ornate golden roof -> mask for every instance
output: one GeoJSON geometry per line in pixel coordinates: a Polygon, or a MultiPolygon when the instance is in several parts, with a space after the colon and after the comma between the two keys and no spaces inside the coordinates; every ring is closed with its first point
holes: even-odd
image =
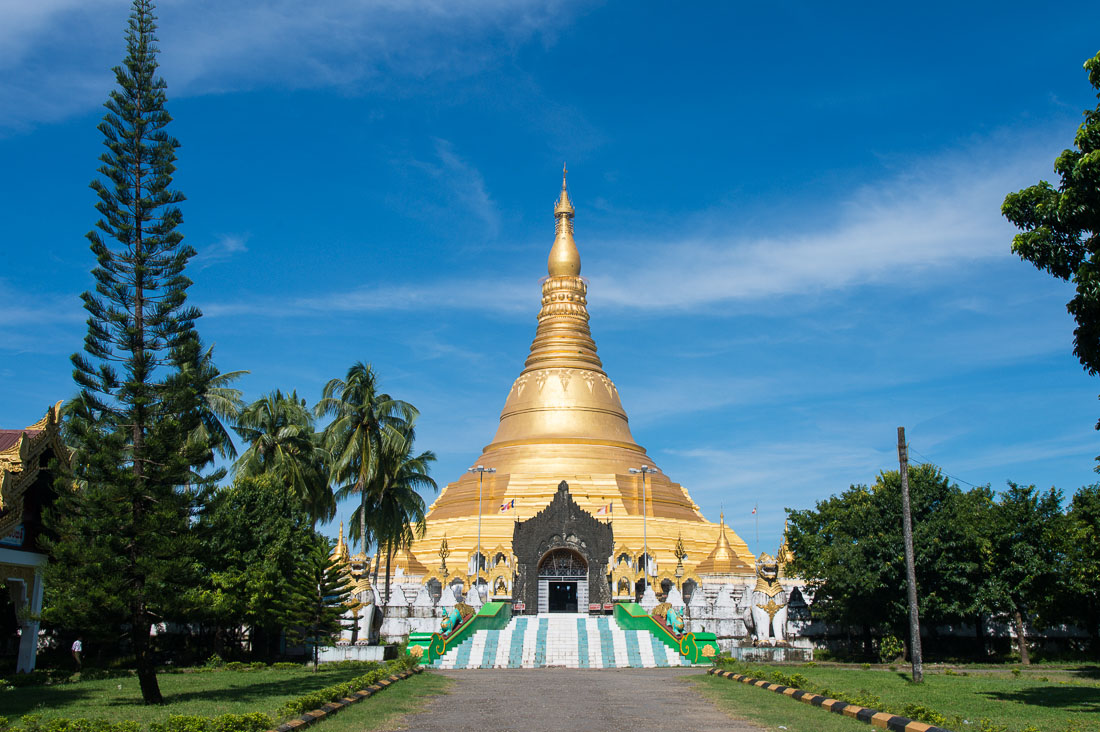
{"type": "Polygon", "coordinates": [[[62,401],[58,401],[54,406],[49,408],[43,418],[21,430],[0,430],[0,535],[5,534],[23,520],[24,495],[42,469],[40,457],[48,446],[52,446],[56,455],[61,459],[68,459],[70,452],[61,442],[59,423],[62,401]]]}
{"type": "Polygon", "coordinates": [[[701,574],[742,574],[752,569],[733,549],[726,534],[726,526],[724,522],[724,514],[721,514],[717,542],[707,557],[696,566],[696,573],[701,574]]]}

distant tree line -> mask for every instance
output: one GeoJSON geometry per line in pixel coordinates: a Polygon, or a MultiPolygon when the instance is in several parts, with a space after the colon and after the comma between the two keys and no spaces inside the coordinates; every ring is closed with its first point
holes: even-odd
{"type": "MultiPolygon", "coordinates": [[[[1025,664],[1030,660],[1026,639],[1029,626],[1044,629],[1070,624],[1088,632],[1092,653],[1100,653],[1100,484],[1080,489],[1066,506],[1060,491],[1012,484],[997,494],[987,486],[963,491],[932,465],[916,465],[909,472],[914,532],[915,561],[921,625],[933,655],[986,658],[992,650],[983,630],[991,621],[1009,625],[1017,636],[1016,652],[1025,664]],[[956,637],[940,638],[941,629],[975,628],[972,648],[956,637]]],[[[786,572],[805,578],[814,592],[813,617],[851,633],[850,653],[874,656],[877,641],[885,636],[908,639],[905,566],[902,532],[900,476],[896,470],[881,473],[873,485],[852,485],[847,491],[819,502],[813,510],[789,510],[788,543],[794,557],[786,572]]]]}
{"type": "Polygon", "coordinates": [[[366,550],[373,543],[385,557],[387,597],[390,560],[424,529],[425,503],[417,491],[436,486],[428,474],[435,455],[414,450],[417,409],[382,392],[370,365],[354,363],[344,379],[331,379],[312,408],[294,392],[275,391],[248,405],[233,384],[245,371],[221,373],[198,335],[199,310],[187,304],[187,263],[195,253],[180,234],[182,194],[171,187],[178,142],[167,133],[166,84],[157,74],[154,2],[133,0],[126,35],[126,54],[99,128],[105,148],[93,187],[99,219],[87,237],[95,260],[93,290],[83,295],[88,325],[82,352],[72,355],[77,394],[64,406],[63,436],[73,452],[71,463],[56,464],[58,500],[45,512],[47,564],[44,626],[63,637],[86,636],[85,653],[93,662],[101,651],[133,659],[145,703],[162,702],[155,669],[163,663],[242,654],[245,629],[253,658],[271,658],[285,640],[317,647],[337,633],[348,581],[330,559],[331,542],[314,530],[317,522],[333,518],[340,498],[357,498],[351,531],[366,550]],[[242,440],[239,454],[231,433],[242,440]],[[331,418],[320,430],[316,420],[331,418]]]}

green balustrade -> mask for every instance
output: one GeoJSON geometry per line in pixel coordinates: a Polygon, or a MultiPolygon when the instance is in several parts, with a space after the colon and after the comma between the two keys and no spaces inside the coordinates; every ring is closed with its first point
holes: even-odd
{"type": "Polygon", "coordinates": [[[511,618],[511,603],[495,602],[486,602],[477,613],[449,634],[445,636],[438,632],[418,632],[410,634],[407,653],[419,657],[421,664],[429,664],[466,640],[479,629],[502,629],[507,626],[511,618]]]}
{"type": "Polygon", "coordinates": [[[670,632],[663,624],[659,623],[637,603],[625,602],[615,604],[614,617],[619,626],[625,630],[641,630],[651,633],[668,646],[693,663],[712,663],[719,651],[716,636],[708,632],[691,632],[678,636],[670,632]]]}

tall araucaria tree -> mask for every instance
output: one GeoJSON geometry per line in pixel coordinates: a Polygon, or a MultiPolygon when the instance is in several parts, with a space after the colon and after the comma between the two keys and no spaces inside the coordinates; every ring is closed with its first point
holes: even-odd
{"type": "Polygon", "coordinates": [[[143,699],[148,704],[161,703],[150,633],[154,623],[180,618],[181,608],[193,598],[195,541],[191,526],[196,505],[220,472],[202,474],[201,469],[211,463],[217,440],[194,439],[206,432],[204,395],[217,385],[217,372],[205,357],[194,325],[201,312],[185,303],[190,283],[183,270],[195,251],[182,243],[180,203],[185,197],[171,187],[178,142],[165,131],[171,119],[165,108],[165,82],[158,75],[153,1],[133,0],[126,36],[127,53],[122,66],[114,68],[118,88],[110,93],[100,130],[106,147],[92,187],[99,199],[96,207],[101,217],[87,237],[96,259],[94,291],[83,294],[88,326],[83,353],[71,357],[79,392],[67,409],[66,434],[74,447],[73,474],[63,479],[67,488],[48,517],[54,538],[50,543],[52,582],[68,589],[48,612],[82,628],[128,633],[143,699]]]}

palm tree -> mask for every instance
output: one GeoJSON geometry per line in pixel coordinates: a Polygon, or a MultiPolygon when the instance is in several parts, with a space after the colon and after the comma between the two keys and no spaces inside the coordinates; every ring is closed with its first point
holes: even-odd
{"type": "Polygon", "coordinates": [[[330,415],[335,418],[323,431],[323,443],[329,459],[329,481],[337,487],[336,496],[338,500],[351,495],[359,495],[360,501],[349,527],[349,537],[360,541],[365,555],[372,537],[368,530],[371,507],[370,485],[374,477],[385,434],[395,432],[417,417],[418,412],[412,405],[379,391],[377,376],[369,364],[357,362],[349,369],[345,380],[334,378],[327,383],[315,410],[317,418],[330,415]]]}
{"type": "Polygon", "coordinates": [[[252,403],[241,412],[235,429],[248,446],[232,466],[235,475],[252,476],[268,473],[276,475],[301,502],[313,521],[332,519],[335,513],[335,505],[327,477],[325,453],[320,443],[320,436],[314,432],[314,420],[311,412],[295,392],[285,395],[276,391],[252,403]]]}
{"type": "Polygon", "coordinates": [[[418,490],[426,488],[438,489],[437,483],[429,476],[430,466],[437,458],[432,451],[426,451],[414,456],[415,431],[413,418],[400,429],[385,432],[374,478],[370,488],[374,510],[372,518],[373,531],[386,557],[385,602],[389,601],[392,557],[398,551],[409,550],[415,538],[422,538],[425,528],[425,503],[418,490]]]}
{"type": "Polygon", "coordinates": [[[229,433],[225,427],[225,423],[233,424],[237,422],[245,405],[242,398],[242,391],[229,386],[249,371],[243,370],[220,373],[212,361],[213,346],[203,351],[197,362],[189,365],[196,373],[191,382],[203,385],[200,424],[189,437],[189,441],[195,441],[201,444],[209,444],[211,449],[223,458],[236,458],[238,454],[229,433]]]}

